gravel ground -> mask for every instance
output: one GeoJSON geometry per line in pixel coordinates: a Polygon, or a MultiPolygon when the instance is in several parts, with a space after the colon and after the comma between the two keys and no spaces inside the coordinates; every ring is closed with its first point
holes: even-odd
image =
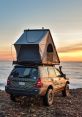
{"type": "Polygon", "coordinates": [[[9,95],[4,92],[5,91],[0,91],[0,117],[82,117],[82,89],[74,89],[70,90],[70,96],[68,97],[62,97],[61,93],[54,96],[54,101],[53,105],[52,105],[49,107],[44,106],[42,102],[42,99],[40,98],[32,98],[29,100],[27,100],[27,98],[22,99],[21,102],[19,99],[17,102],[13,102],[9,99],[9,95]]]}

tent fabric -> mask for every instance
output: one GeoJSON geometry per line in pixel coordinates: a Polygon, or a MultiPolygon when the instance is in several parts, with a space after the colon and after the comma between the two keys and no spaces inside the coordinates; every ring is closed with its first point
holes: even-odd
{"type": "Polygon", "coordinates": [[[34,61],[38,63],[42,62],[41,61],[41,59],[40,54],[38,50],[39,50],[38,47],[39,49],[38,45],[30,45],[26,46],[28,45],[25,45],[21,46],[21,49],[18,56],[17,60],[20,61],[26,61],[24,62],[29,61],[34,62],[34,61]]]}
{"type": "Polygon", "coordinates": [[[21,36],[15,43],[14,45],[16,50],[17,58],[17,62],[19,63],[24,62],[26,63],[31,62],[37,64],[35,63],[42,64],[49,64],[53,65],[61,63],[60,62],[56,49],[54,42],[49,29],[36,29],[38,30],[34,29],[36,30],[25,30],[23,34],[21,36]]]}
{"type": "Polygon", "coordinates": [[[39,44],[39,43],[45,36],[48,31],[49,30],[39,30],[41,31],[37,30],[24,30],[24,32],[21,36],[16,42],[15,45],[17,44],[21,44],[19,45],[24,44],[39,44]]]}

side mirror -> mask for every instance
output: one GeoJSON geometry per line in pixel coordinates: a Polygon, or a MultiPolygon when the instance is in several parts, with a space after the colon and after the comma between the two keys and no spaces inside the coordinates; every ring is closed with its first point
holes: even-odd
{"type": "Polygon", "coordinates": [[[62,66],[59,66],[59,71],[62,72],[62,66]]]}
{"type": "Polygon", "coordinates": [[[66,74],[63,74],[63,77],[66,78],[66,74]]]}
{"type": "Polygon", "coordinates": [[[66,74],[62,74],[58,75],[58,77],[62,77],[66,78],[66,74]]]}

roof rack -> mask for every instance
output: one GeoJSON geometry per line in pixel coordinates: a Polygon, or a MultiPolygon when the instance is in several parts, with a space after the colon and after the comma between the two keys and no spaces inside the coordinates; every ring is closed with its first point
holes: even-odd
{"type": "Polygon", "coordinates": [[[38,65],[50,66],[59,65],[59,62],[58,64],[56,63],[51,63],[53,64],[49,63],[35,63],[31,61],[26,62],[26,61],[17,62],[19,61],[13,61],[14,66],[15,65],[19,65],[32,66],[40,66],[38,65]]]}

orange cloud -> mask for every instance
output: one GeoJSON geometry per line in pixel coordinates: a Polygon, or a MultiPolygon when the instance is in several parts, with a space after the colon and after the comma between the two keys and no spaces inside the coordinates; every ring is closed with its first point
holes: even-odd
{"type": "Polygon", "coordinates": [[[65,53],[70,52],[74,51],[72,52],[77,51],[78,51],[82,50],[82,43],[80,43],[78,44],[72,45],[64,47],[62,47],[58,48],[58,52],[62,53],[63,51],[64,53],[67,52],[65,53]]]}
{"type": "Polygon", "coordinates": [[[78,44],[77,44],[66,47],[63,47],[58,49],[59,55],[61,61],[82,61],[82,43],[78,44]]]}
{"type": "Polygon", "coordinates": [[[1,48],[0,51],[0,60],[3,61],[13,61],[11,60],[15,59],[15,55],[14,51],[12,55],[11,49],[7,48],[1,48]]]}
{"type": "Polygon", "coordinates": [[[78,51],[76,52],[69,52],[65,53],[67,52],[63,53],[64,52],[60,53],[59,52],[60,61],[82,61],[82,51],[78,51]]]}
{"type": "Polygon", "coordinates": [[[3,60],[11,61],[12,59],[9,53],[2,53],[4,54],[0,53],[0,60],[5,61],[3,60]]]}

